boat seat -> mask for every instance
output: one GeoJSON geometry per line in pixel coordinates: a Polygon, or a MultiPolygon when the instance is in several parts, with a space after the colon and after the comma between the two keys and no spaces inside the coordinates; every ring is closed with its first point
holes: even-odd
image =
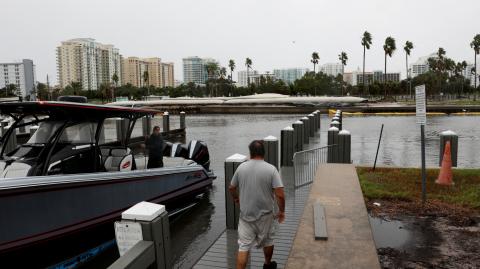
{"type": "Polygon", "coordinates": [[[187,159],[180,157],[164,157],[163,159],[164,167],[172,167],[185,166],[192,165],[196,164],[193,160],[187,159]]]}
{"type": "Polygon", "coordinates": [[[110,156],[110,154],[111,148],[100,148],[100,152],[101,162],[103,166],[108,156],[110,156]]]}
{"type": "MultiPolygon", "coordinates": [[[[180,157],[163,157],[164,168],[165,167],[172,167],[185,166],[197,164],[194,161],[180,157]]],[[[148,160],[148,156],[140,155],[136,156],[135,157],[135,161],[137,169],[147,169],[148,160]]]]}
{"type": "Polygon", "coordinates": [[[106,171],[131,171],[132,169],[133,161],[133,157],[129,148],[112,148],[108,156],[105,160],[104,165],[106,171]]]}

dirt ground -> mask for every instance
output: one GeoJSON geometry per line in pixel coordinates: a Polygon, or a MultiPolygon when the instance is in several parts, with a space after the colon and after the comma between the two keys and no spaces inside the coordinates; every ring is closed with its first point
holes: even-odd
{"type": "Polygon", "coordinates": [[[453,206],[444,203],[432,201],[428,202],[423,207],[420,201],[382,200],[375,200],[367,201],[367,207],[371,216],[382,218],[386,220],[398,220],[404,222],[406,227],[416,231],[413,237],[418,237],[407,251],[388,247],[377,249],[382,268],[480,268],[480,212],[475,210],[453,206]]]}

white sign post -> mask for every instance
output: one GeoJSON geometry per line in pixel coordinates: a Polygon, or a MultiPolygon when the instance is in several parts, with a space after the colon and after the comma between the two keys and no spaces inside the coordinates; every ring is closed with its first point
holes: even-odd
{"type": "Polygon", "coordinates": [[[416,114],[417,124],[424,125],[426,124],[426,111],[425,92],[425,85],[422,85],[415,87],[416,95],[416,114]]]}
{"type": "Polygon", "coordinates": [[[426,198],[426,180],[425,147],[425,134],[424,128],[426,124],[426,100],[425,85],[421,85],[416,87],[415,86],[416,98],[416,118],[417,124],[419,124],[421,128],[421,150],[422,172],[422,203],[425,204],[426,198]]]}

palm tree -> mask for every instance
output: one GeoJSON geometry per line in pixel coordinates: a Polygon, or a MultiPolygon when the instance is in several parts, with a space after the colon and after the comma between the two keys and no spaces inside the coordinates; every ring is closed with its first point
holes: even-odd
{"type": "Polygon", "coordinates": [[[118,73],[114,73],[112,77],[112,81],[113,81],[115,86],[117,87],[118,85],[119,78],[117,74],[118,73]]]}
{"type": "Polygon", "coordinates": [[[112,100],[114,100],[115,96],[114,92],[115,90],[116,87],[118,87],[118,82],[119,78],[116,72],[115,72],[112,77],[112,81],[114,82],[115,88],[113,89],[112,90],[112,100]]]}
{"type": "Polygon", "coordinates": [[[252,60],[250,58],[246,58],[245,64],[247,68],[247,87],[251,86],[250,85],[249,69],[251,68],[252,64],[252,60]]]}
{"type": "Polygon", "coordinates": [[[147,92],[149,96],[150,94],[149,87],[148,83],[149,85],[149,74],[147,70],[145,70],[142,76],[144,84],[144,86],[148,87],[147,88],[147,92]]]}
{"type": "Polygon", "coordinates": [[[363,81],[363,88],[365,92],[365,80],[366,82],[365,73],[365,59],[366,49],[370,49],[370,45],[372,44],[372,38],[371,34],[367,31],[365,31],[362,38],[362,42],[361,43],[364,49],[363,54],[363,77],[362,75],[363,81]]]}
{"type": "Polygon", "coordinates": [[[471,48],[475,49],[474,50],[474,63],[475,61],[474,68],[475,72],[474,79],[474,87],[476,91],[477,85],[477,55],[480,54],[480,34],[476,34],[472,42],[470,44],[471,48]]]}
{"type": "Polygon", "coordinates": [[[224,79],[227,73],[227,69],[225,67],[221,67],[219,73],[220,77],[223,79],[224,79]]]}
{"type": "Polygon", "coordinates": [[[386,98],[387,92],[386,82],[387,74],[387,54],[390,58],[396,49],[395,39],[389,36],[389,37],[386,38],[383,48],[385,52],[385,61],[384,80],[384,98],[386,98]]]}
{"type": "MultiPolygon", "coordinates": [[[[344,73],[344,67],[347,63],[348,58],[347,53],[342,51],[338,56],[339,56],[339,59],[342,65],[342,77],[344,73]]],[[[343,94],[343,85],[342,87],[342,96],[343,94]]],[[[343,83],[343,80],[342,81],[343,83]]]]}
{"type": "Polygon", "coordinates": [[[457,63],[456,64],[454,69],[455,77],[460,78],[462,79],[462,83],[461,92],[460,94],[457,93],[458,97],[459,96],[463,95],[463,91],[464,81],[465,78],[463,74],[464,71],[468,65],[466,61],[462,61],[457,63]]]}
{"type": "Polygon", "coordinates": [[[404,48],[404,50],[406,54],[406,71],[407,81],[409,82],[410,90],[409,92],[411,96],[411,89],[410,78],[408,70],[408,56],[410,55],[411,51],[414,47],[412,42],[408,41],[406,41],[404,48]]]}
{"type": "Polygon", "coordinates": [[[314,52],[312,53],[312,57],[311,61],[313,64],[313,69],[314,67],[313,71],[315,74],[315,70],[316,64],[318,64],[320,57],[319,59],[319,55],[318,52],[314,52]]]}
{"type": "Polygon", "coordinates": [[[233,72],[235,68],[235,63],[233,59],[230,59],[229,61],[229,65],[228,65],[231,72],[230,78],[231,84],[233,81],[233,72]]]}
{"type": "MultiPolygon", "coordinates": [[[[208,75],[208,80],[212,80],[213,81],[216,77],[217,72],[218,74],[219,67],[218,63],[214,62],[208,62],[205,67],[208,75]]],[[[210,94],[212,97],[212,88],[210,94]]]]}

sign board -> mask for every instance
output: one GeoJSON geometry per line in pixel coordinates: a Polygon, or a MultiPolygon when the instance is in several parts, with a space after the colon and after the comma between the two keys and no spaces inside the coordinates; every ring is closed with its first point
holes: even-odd
{"type": "Polygon", "coordinates": [[[121,257],[131,248],[137,243],[143,239],[142,231],[140,223],[132,222],[128,222],[122,221],[124,222],[115,222],[115,235],[117,244],[119,251],[121,257]]]}
{"type": "Polygon", "coordinates": [[[426,125],[426,112],[425,91],[425,85],[422,85],[415,87],[416,97],[416,116],[417,124],[424,125],[426,125]]]}

